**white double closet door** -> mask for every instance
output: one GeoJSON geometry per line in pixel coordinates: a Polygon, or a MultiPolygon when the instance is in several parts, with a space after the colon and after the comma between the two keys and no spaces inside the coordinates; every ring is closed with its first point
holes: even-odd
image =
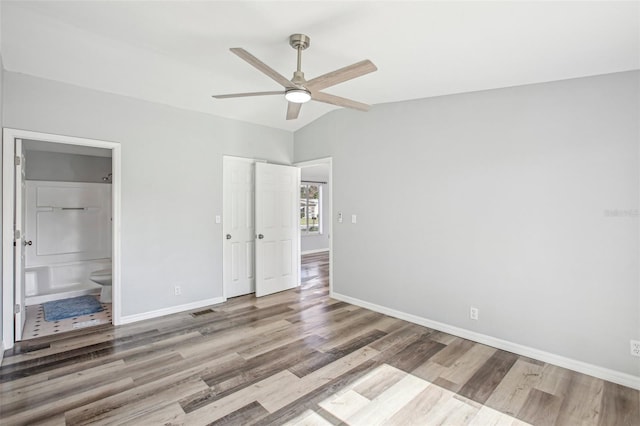
{"type": "Polygon", "coordinates": [[[300,259],[299,254],[299,198],[300,170],[296,167],[270,164],[236,157],[223,157],[223,279],[226,298],[233,297],[255,292],[258,297],[293,288],[299,284],[300,259]]]}

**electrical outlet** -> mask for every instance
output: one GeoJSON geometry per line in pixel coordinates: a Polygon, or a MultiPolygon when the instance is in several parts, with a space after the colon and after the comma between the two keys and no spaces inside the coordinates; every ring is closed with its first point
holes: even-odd
{"type": "Polygon", "coordinates": [[[181,286],[177,286],[177,284],[174,288],[174,292],[175,296],[180,296],[182,294],[181,291],[181,286]]]}
{"type": "Polygon", "coordinates": [[[631,340],[630,343],[630,352],[632,356],[640,357],[640,341],[635,340],[631,340]]]}
{"type": "Polygon", "coordinates": [[[471,320],[478,320],[479,316],[479,309],[475,307],[470,307],[469,315],[471,320]]]}

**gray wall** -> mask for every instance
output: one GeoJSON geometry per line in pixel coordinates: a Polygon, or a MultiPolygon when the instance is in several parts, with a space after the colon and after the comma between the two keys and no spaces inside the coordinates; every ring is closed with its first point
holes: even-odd
{"type": "Polygon", "coordinates": [[[368,114],[344,110],[334,111],[295,133],[295,162],[333,156],[334,219],[339,210],[345,214],[344,224],[333,223],[334,292],[408,313],[632,375],[640,375],[639,359],[630,356],[629,339],[640,339],[640,299],[638,279],[639,109],[639,71],[374,106],[368,114]],[[479,307],[479,321],[469,321],[469,306],[479,307]],[[349,223],[352,213],[358,214],[358,224],[349,223]]]}
{"type": "Polygon", "coordinates": [[[111,158],[53,152],[37,151],[26,151],[25,156],[25,171],[26,179],[31,180],[61,181],[76,182],[89,182],[104,183],[102,178],[111,173],[112,167],[112,163],[111,158]]]}
{"type": "Polygon", "coordinates": [[[215,214],[222,214],[222,155],[231,155],[261,158],[281,163],[291,163],[294,137],[287,132],[174,108],[6,71],[4,91],[4,125],[8,127],[119,142],[122,146],[122,315],[131,315],[222,296],[222,227],[214,221],[215,214]],[[174,296],[173,286],[182,285],[182,296],[174,296]]]}

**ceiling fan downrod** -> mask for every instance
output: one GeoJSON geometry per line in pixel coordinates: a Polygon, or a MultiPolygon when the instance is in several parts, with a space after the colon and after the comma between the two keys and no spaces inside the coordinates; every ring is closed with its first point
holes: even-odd
{"type": "Polygon", "coordinates": [[[304,74],[301,70],[302,51],[308,48],[310,44],[310,39],[307,35],[301,34],[292,34],[289,39],[289,43],[291,47],[297,50],[297,69],[294,73],[293,77],[291,81],[298,86],[303,86],[306,82],[304,74]]]}

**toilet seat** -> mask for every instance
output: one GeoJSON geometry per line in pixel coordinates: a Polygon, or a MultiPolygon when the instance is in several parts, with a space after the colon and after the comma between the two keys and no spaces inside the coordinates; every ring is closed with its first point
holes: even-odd
{"type": "Polygon", "coordinates": [[[104,269],[102,270],[98,270],[91,273],[89,278],[93,281],[105,286],[108,286],[112,284],[111,279],[112,281],[112,269],[104,269]]]}
{"type": "Polygon", "coordinates": [[[112,303],[112,269],[104,269],[102,270],[98,270],[90,273],[89,278],[93,282],[102,286],[100,298],[101,303],[112,303]]]}

